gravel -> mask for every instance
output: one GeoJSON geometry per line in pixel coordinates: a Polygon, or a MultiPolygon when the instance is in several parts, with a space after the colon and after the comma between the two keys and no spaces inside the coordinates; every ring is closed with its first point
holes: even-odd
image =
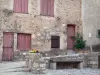
{"type": "Polygon", "coordinates": [[[28,69],[22,66],[25,66],[25,62],[21,61],[17,61],[19,62],[12,62],[0,63],[0,75],[100,75],[100,69],[93,69],[89,68],[83,69],[70,69],[56,70],[48,70],[47,69],[46,74],[33,74],[32,72],[28,72],[27,70],[28,69]]]}
{"type": "Polygon", "coordinates": [[[93,69],[88,68],[84,69],[72,69],[58,70],[47,70],[49,71],[45,74],[47,75],[100,75],[100,69],[93,69]]]}

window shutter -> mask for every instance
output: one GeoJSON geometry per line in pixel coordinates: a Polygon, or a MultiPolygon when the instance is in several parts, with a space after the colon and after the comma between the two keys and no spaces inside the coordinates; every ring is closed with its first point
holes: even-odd
{"type": "Polygon", "coordinates": [[[22,0],[22,4],[21,11],[24,13],[28,13],[28,0],[22,0]]]}
{"type": "Polygon", "coordinates": [[[48,16],[54,16],[54,0],[48,0],[48,16]]]}
{"type": "Polygon", "coordinates": [[[21,0],[14,0],[14,12],[21,12],[21,0]]]}
{"type": "Polygon", "coordinates": [[[43,6],[44,0],[41,0],[41,4],[40,7],[41,11],[41,15],[43,15],[44,11],[44,4],[43,6]]]}
{"type": "Polygon", "coordinates": [[[41,15],[50,16],[54,16],[54,0],[41,0],[41,15]]]}
{"type": "Polygon", "coordinates": [[[53,16],[54,16],[54,0],[51,0],[51,7],[50,12],[51,10],[50,15],[53,16]]]}
{"type": "Polygon", "coordinates": [[[25,0],[25,4],[24,2],[25,6],[24,4],[25,8],[24,12],[27,13],[28,13],[28,0],[25,0]]]}
{"type": "Polygon", "coordinates": [[[44,9],[44,15],[48,15],[48,0],[45,0],[44,9]]]}
{"type": "Polygon", "coordinates": [[[27,33],[26,40],[26,49],[30,49],[31,47],[31,35],[28,35],[27,33]]]}
{"type": "Polygon", "coordinates": [[[41,0],[41,15],[47,15],[48,9],[48,0],[41,0]]]}
{"type": "Polygon", "coordinates": [[[21,4],[22,3],[21,7],[22,5],[21,10],[23,13],[25,10],[25,0],[22,0],[21,4]]]}
{"type": "Polygon", "coordinates": [[[31,49],[31,35],[29,34],[25,34],[19,33],[18,36],[18,41],[17,39],[18,43],[18,49],[21,50],[27,50],[31,49]]]}
{"type": "Polygon", "coordinates": [[[48,0],[48,10],[47,15],[50,16],[51,14],[51,0],[48,0]]]}
{"type": "Polygon", "coordinates": [[[60,48],[60,37],[58,36],[52,36],[51,39],[51,48],[60,48]]]}

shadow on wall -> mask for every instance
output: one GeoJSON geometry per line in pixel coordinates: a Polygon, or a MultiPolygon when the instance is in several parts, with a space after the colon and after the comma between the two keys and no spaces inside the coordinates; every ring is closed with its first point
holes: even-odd
{"type": "MultiPolygon", "coordinates": [[[[96,44],[98,45],[93,45],[92,47],[94,52],[100,52],[100,44],[96,44]]],[[[88,46],[87,45],[86,50],[90,50],[90,47],[88,46]]]]}
{"type": "Polygon", "coordinates": [[[40,52],[43,56],[47,56],[48,57],[52,56],[65,55],[67,54],[67,50],[55,49],[57,48],[53,49],[52,49],[49,51],[40,52]]]}

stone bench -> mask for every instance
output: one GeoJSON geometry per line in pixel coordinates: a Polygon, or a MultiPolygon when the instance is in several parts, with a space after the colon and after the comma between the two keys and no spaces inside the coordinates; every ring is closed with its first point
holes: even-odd
{"type": "MultiPolygon", "coordinates": [[[[66,66],[70,66],[74,64],[78,66],[76,68],[83,68],[84,64],[83,61],[84,63],[84,56],[77,54],[73,55],[66,55],[60,56],[62,55],[53,57],[50,58],[50,68],[54,70],[58,68],[58,64],[63,65],[62,66],[63,68],[66,66]],[[70,65],[68,65],[69,62],[70,65]],[[60,64],[60,63],[61,63],[62,64],[60,64]],[[72,63],[72,64],[71,65],[71,63],[72,63]]],[[[76,67],[72,67],[74,68],[76,67]]],[[[69,67],[66,67],[67,68],[69,67]]]]}

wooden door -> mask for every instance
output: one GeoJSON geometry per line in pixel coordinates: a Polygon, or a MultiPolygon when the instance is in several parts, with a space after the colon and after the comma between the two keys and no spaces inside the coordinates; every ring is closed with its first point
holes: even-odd
{"type": "Polygon", "coordinates": [[[2,60],[5,61],[9,61],[13,60],[13,56],[14,52],[13,53],[14,40],[14,34],[12,33],[6,32],[8,33],[4,33],[3,36],[3,51],[2,60]]]}
{"type": "Polygon", "coordinates": [[[67,48],[69,49],[73,49],[74,45],[74,39],[71,37],[75,36],[75,25],[68,25],[67,30],[67,48]]]}

